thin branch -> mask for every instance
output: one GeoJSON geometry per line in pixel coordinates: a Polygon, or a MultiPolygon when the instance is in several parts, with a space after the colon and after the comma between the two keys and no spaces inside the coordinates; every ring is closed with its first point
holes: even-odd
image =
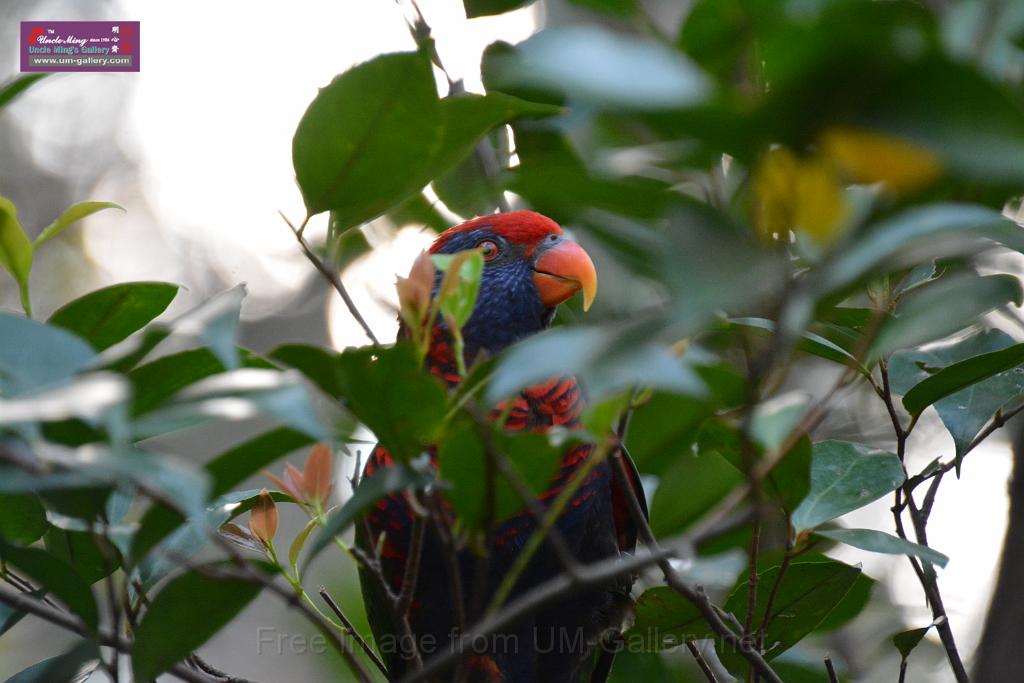
{"type": "Polygon", "coordinates": [[[839,679],[830,656],[826,655],[824,658],[824,663],[826,670],[830,683],[839,683],[839,679]]]}
{"type": "Polygon", "coordinates": [[[414,514],[413,525],[401,588],[396,604],[396,612],[407,619],[410,606],[412,602],[418,581],[418,576],[425,531],[425,520],[422,514],[414,514]]]}
{"type": "MultiPolygon", "coordinates": [[[[23,594],[11,592],[0,586],[0,602],[16,610],[31,614],[47,622],[86,638],[95,638],[101,645],[114,648],[123,653],[131,653],[132,643],[105,629],[101,629],[94,633],[76,617],[49,607],[41,602],[23,594]]],[[[182,664],[176,664],[167,671],[172,675],[189,683],[212,683],[210,678],[197,672],[182,664]]]]}
{"type": "Polygon", "coordinates": [[[338,292],[353,318],[357,321],[374,346],[379,346],[380,343],[354,303],[337,273],[319,258],[304,238],[300,229],[296,228],[283,213],[279,211],[279,214],[293,232],[305,256],[338,292]]]}
{"type": "MultiPolygon", "coordinates": [[[[692,588],[681,578],[667,558],[662,558],[657,563],[665,578],[667,584],[693,604],[702,615],[715,634],[722,638],[724,642],[733,648],[753,666],[756,672],[770,683],[783,683],[781,679],[747,638],[732,631],[724,622],[704,592],[698,588],[692,588]]],[[[661,548],[658,543],[629,482],[628,474],[620,458],[612,458],[614,476],[618,477],[634,521],[645,544],[655,553],[661,548]]]]}
{"type": "Polygon", "coordinates": [[[694,658],[705,677],[709,683],[719,683],[718,679],[701,652],[693,642],[688,640],[686,643],[688,649],[694,658]]]}
{"type": "Polygon", "coordinates": [[[319,594],[324,601],[341,622],[348,634],[352,637],[367,656],[384,676],[388,679],[388,672],[386,667],[374,651],[358,632],[354,626],[328,592],[325,587],[321,586],[319,594]]]}

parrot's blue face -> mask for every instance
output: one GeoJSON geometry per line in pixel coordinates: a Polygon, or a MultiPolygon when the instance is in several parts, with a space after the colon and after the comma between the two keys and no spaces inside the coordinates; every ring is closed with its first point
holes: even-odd
{"type": "MultiPolygon", "coordinates": [[[[471,359],[481,348],[493,354],[523,338],[547,328],[551,323],[557,305],[582,289],[587,308],[596,290],[596,276],[592,262],[583,249],[563,236],[561,228],[551,220],[532,212],[520,211],[478,218],[443,233],[432,248],[432,253],[452,254],[469,249],[479,249],[485,261],[478,297],[472,315],[462,330],[467,353],[471,359]]],[[[443,274],[438,273],[434,289],[435,295],[443,274]]]]}

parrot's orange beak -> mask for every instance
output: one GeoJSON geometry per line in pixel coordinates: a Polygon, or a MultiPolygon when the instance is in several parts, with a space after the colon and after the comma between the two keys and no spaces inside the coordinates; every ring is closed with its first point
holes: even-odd
{"type": "Polygon", "coordinates": [[[595,268],[588,254],[576,243],[563,239],[553,246],[543,251],[536,260],[533,267],[534,273],[533,278],[542,302],[546,307],[551,308],[568,299],[578,291],[583,290],[583,307],[585,311],[589,309],[597,293],[597,277],[595,268]]]}

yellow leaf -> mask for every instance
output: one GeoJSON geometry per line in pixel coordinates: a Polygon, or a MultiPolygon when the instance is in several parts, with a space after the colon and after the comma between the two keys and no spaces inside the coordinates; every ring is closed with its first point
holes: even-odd
{"type": "Polygon", "coordinates": [[[877,132],[847,127],[832,127],[821,136],[820,145],[823,155],[858,183],[870,183],[883,182],[891,189],[898,192],[910,192],[928,186],[943,173],[942,160],[934,153],[900,138],[877,132]]]}

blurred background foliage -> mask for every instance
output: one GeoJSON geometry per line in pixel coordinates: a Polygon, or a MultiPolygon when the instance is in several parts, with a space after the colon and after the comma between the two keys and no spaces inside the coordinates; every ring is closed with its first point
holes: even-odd
{"type": "MultiPolygon", "coordinates": [[[[393,279],[438,229],[509,206],[539,210],[567,227],[595,258],[602,294],[584,317],[577,301],[561,307],[554,329],[500,357],[485,392],[494,401],[557,372],[576,372],[590,398],[589,438],[603,439],[626,404],[634,406],[628,441],[650,497],[652,529],[662,541],[694,540],[677,567],[730,612],[745,608],[753,515],[759,519],[760,586],[784,575],[776,600],[785,617],[769,633],[774,668],[787,681],[828,681],[822,659],[828,653],[844,681],[898,680],[903,659],[907,681],[955,680],[940,640],[924,595],[906,555],[938,575],[953,636],[969,669],[981,632],[1004,525],[1008,449],[978,440],[1021,406],[1020,186],[1024,178],[1024,6],[1005,1],[669,0],[466,0],[390,7],[384,16],[348,14],[349,30],[368,32],[386,21],[400,38],[381,38],[348,64],[318,63],[320,91],[263,91],[248,101],[288,100],[284,128],[247,127],[244,107],[219,120],[213,98],[187,94],[191,81],[156,102],[171,111],[128,144],[118,135],[130,98],[151,98],[162,81],[50,76],[0,105],[0,263],[13,277],[0,284],[0,443],[6,467],[0,481],[0,555],[87,624],[108,624],[101,580],[112,574],[127,594],[225,591],[177,568],[181,557],[220,558],[205,534],[259,505],[260,470],[321,440],[335,446],[337,512],[282,504],[280,538],[292,539],[312,517],[330,526],[310,537],[309,556],[320,553],[361,504],[343,479],[375,436],[412,456],[423,442],[441,439],[455,508],[473,523],[474,447],[444,415],[456,402],[420,375],[403,351],[339,350],[368,342],[300,252],[276,208],[301,225],[317,257],[339,272],[382,342],[393,336],[393,279]],[[936,482],[939,471],[955,471],[931,497],[930,549],[896,538],[889,507],[908,483],[936,482]],[[189,217],[189,195],[151,188],[170,183],[150,160],[160,136],[191,149],[187,173],[196,185],[214,185],[215,209],[189,217]],[[451,6],[468,35],[507,11],[531,24],[491,36],[474,54],[480,74],[454,69],[445,41],[451,6]],[[705,534],[700,521],[760,466],[766,467],[761,503],[739,506],[728,529],[705,534]],[[262,188],[231,183],[259,161],[263,144],[291,155],[271,171],[290,192],[268,207],[262,188]],[[45,110],[47,98],[81,98],[75,126],[45,110]],[[187,142],[200,127],[214,132],[203,150],[187,142]],[[393,427],[395,414],[416,414],[412,424],[393,427]]],[[[185,656],[241,611],[239,619],[199,651],[237,676],[305,680],[349,674],[330,655],[311,657],[278,640],[259,650],[258,628],[309,635],[309,625],[238,583],[222,612],[191,615],[214,629],[177,643],[185,656]]],[[[701,634],[691,607],[649,570],[641,578],[634,636],[653,626],[664,636],[618,656],[613,679],[704,680],[679,638],[701,634]]],[[[0,606],[0,675],[67,650],[64,664],[95,661],[95,650],[0,606]]],[[[0,30],[13,37],[19,20],[60,13],[63,20],[141,11],[145,31],[170,18],[156,10],[102,5],[22,2],[6,5],[0,30]]],[[[325,583],[366,633],[351,561],[327,552],[303,583],[325,583]]],[[[176,615],[158,608],[143,642],[164,641],[176,615]]],[[[151,676],[174,661],[150,649],[135,671],[151,676]]],[[[720,650],[721,663],[738,677],[748,673],[735,655],[720,650]]],[[[391,487],[424,485],[424,473],[411,470],[391,487]]],[[[543,482],[547,468],[524,464],[528,481],[543,482]]],[[[219,75],[207,88],[230,93],[232,76],[219,75]]],[[[152,72],[165,74],[154,30],[152,72]]],[[[53,668],[23,680],[56,680],[53,668]]]]}

